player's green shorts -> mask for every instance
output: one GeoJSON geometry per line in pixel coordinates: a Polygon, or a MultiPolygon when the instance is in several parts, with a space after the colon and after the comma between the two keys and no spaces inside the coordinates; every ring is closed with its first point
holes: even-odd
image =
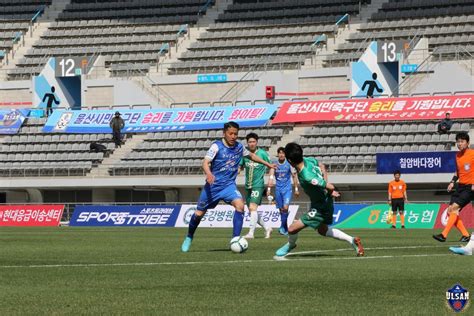
{"type": "Polygon", "coordinates": [[[258,187],[260,188],[245,189],[246,193],[246,202],[248,206],[250,203],[254,203],[258,205],[261,205],[263,195],[264,191],[264,187],[258,187]]]}
{"type": "Polygon", "coordinates": [[[327,210],[323,211],[318,210],[315,208],[311,208],[308,212],[304,213],[300,218],[301,221],[307,226],[311,227],[315,229],[319,228],[322,224],[331,225],[333,222],[333,208],[329,208],[332,210],[330,211],[327,210]]]}

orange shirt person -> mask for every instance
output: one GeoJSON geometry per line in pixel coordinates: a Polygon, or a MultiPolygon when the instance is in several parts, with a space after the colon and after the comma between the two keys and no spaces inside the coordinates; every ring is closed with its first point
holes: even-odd
{"type": "Polygon", "coordinates": [[[473,192],[474,186],[474,150],[469,148],[469,136],[466,132],[461,132],[456,135],[456,144],[459,150],[456,156],[456,172],[448,186],[447,191],[451,193],[457,180],[459,180],[459,183],[456,189],[452,194],[448,210],[448,222],[441,234],[433,235],[433,238],[441,242],[445,242],[450,230],[454,226],[461,232],[462,236],[460,240],[462,242],[468,242],[470,239],[470,235],[463,224],[459,216],[459,212],[468,204],[472,201],[474,196],[473,192]]]}
{"type": "Polygon", "coordinates": [[[394,180],[391,181],[388,186],[388,203],[391,204],[392,212],[392,228],[395,229],[396,227],[396,218],[397,212],[399,213],[402,227],[400,228],[405,229],[404,205],[406,201],[408,203],[406,190],[407,188],[406,183],[400,179],[401,175],[400,171],[396,170],[394,173],[394,180]]]}

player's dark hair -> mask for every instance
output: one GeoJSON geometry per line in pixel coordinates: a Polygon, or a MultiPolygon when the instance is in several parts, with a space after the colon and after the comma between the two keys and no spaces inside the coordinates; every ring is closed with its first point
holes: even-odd
{"type": "Polygon", "coordinates": [[[285,152],[285,148],[283,147],[279,147],[277,150],[277,154],[280,154],[278,153],[283,152],[284,153],[285,152]]]}
{"type": "Polygon", "coordinates": [[[240,129],[240,128],[239,124],[233,121],[230,121],[224,124],[224,131],[225,131],[230,128],[232,127],[233,128],[240,129]]]}
{"type": "Polygon", "coordinates": [[[252,133],[247,134],[246,139],[248,143],[249,139],[253,139],[252,138],[256,140],[257,142],[259,138],[259,136],[257,134],[252,132],[252,133]]]}
{"type": "Polygon", "coordinates": [[[401,174],[400,170],[395,170],[393,173],[393,175],[398,175],[396,174],[400,175],[401,175],[401,174]]]}
{"type": "Polygon", "coordinates": [[[287,144],[284,149],[286,158],[291,164],[295,165],[301,163],[303,160],[303,150],[301,146],[298,144],[293,142],[287,144]]]}
{"type": "Polygon", "coordinates": [[[462,140],[466,140],[468,143],[470,140],[470,138],[468,133],[466,132],[460,132],[456,134],[455,140],[457,141],[461,139],[462,140]]]}

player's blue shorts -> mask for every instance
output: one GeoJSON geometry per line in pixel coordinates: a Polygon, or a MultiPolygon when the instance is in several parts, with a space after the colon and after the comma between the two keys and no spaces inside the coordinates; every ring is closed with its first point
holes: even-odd
{"type": "Polygon", "coordinates": [[[197,205],[197,210],[202,211],[206,211],[209,209],[215,208],[221,200],[228,204],[237,199],[243,199],[241,194],[237,188],[235,184],[234,185],[230,185],[221,189],[218,188],[214,189],[210,185],[206,183],[201,192],[197,205]]]}
{"type": "Polygon", "coordinates": [[[288,190],[276,190],[275,193],[275,200],[276,206],[278,209],[282,209],[285,205],[288,206],[290,205],[292,196],[292,190],[290,189],[286,189],[288,190]]]}

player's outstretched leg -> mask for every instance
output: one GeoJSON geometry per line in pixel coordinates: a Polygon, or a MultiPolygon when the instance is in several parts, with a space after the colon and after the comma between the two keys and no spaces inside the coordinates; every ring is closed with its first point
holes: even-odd
{"type": "Polygon", "coordinates": [[[296,220],[296,221],[292,223],[288,229],[288,242],[276,251],[276,256],[282,257],[288,254],[292,249],[296,248],[296,242],[298,238],[298,233],[307,226],[300,220],[296,220]]]}
{"type": "Polygon", "coordinates": [[[462,247],[451,247],[448,249],[452,252],[456,254],[463,255],[473,255],[474,251],[474,233],[472,234],[471,235],[470,240],[466,246],[462,247]]]}
{"type": "Polygon", "coordinates": [[[194,213],[191,218],[189,224],[188,233],[183,242],[181,248],[182,252],[188,252],[191,246],[195,231],[199,225],[201,220],[203,216],[199,216],[194,213]]]}
{"type": "Polygon", "coordinates": [[[286,256],[292,249],[296,248],[296,241],[298,237],[298,233],[294,233],[296,234],[289,234],[288,237],[288,243],[287,243],[277,250],[275,254],[280,257],[286,256]]]}
{"type": "Polygon", "coordinates": [[[353,237],[349,235],[338,229],[333,228],[329,227],[325,224],[322,224],[318,229],[318,233],[324,236],[329,237],[336,239],[345,241],[349,243],[355,250],[357,254],[357,256],[364,256],[365,252],[360,239],[359,237],[353,237]]]}

